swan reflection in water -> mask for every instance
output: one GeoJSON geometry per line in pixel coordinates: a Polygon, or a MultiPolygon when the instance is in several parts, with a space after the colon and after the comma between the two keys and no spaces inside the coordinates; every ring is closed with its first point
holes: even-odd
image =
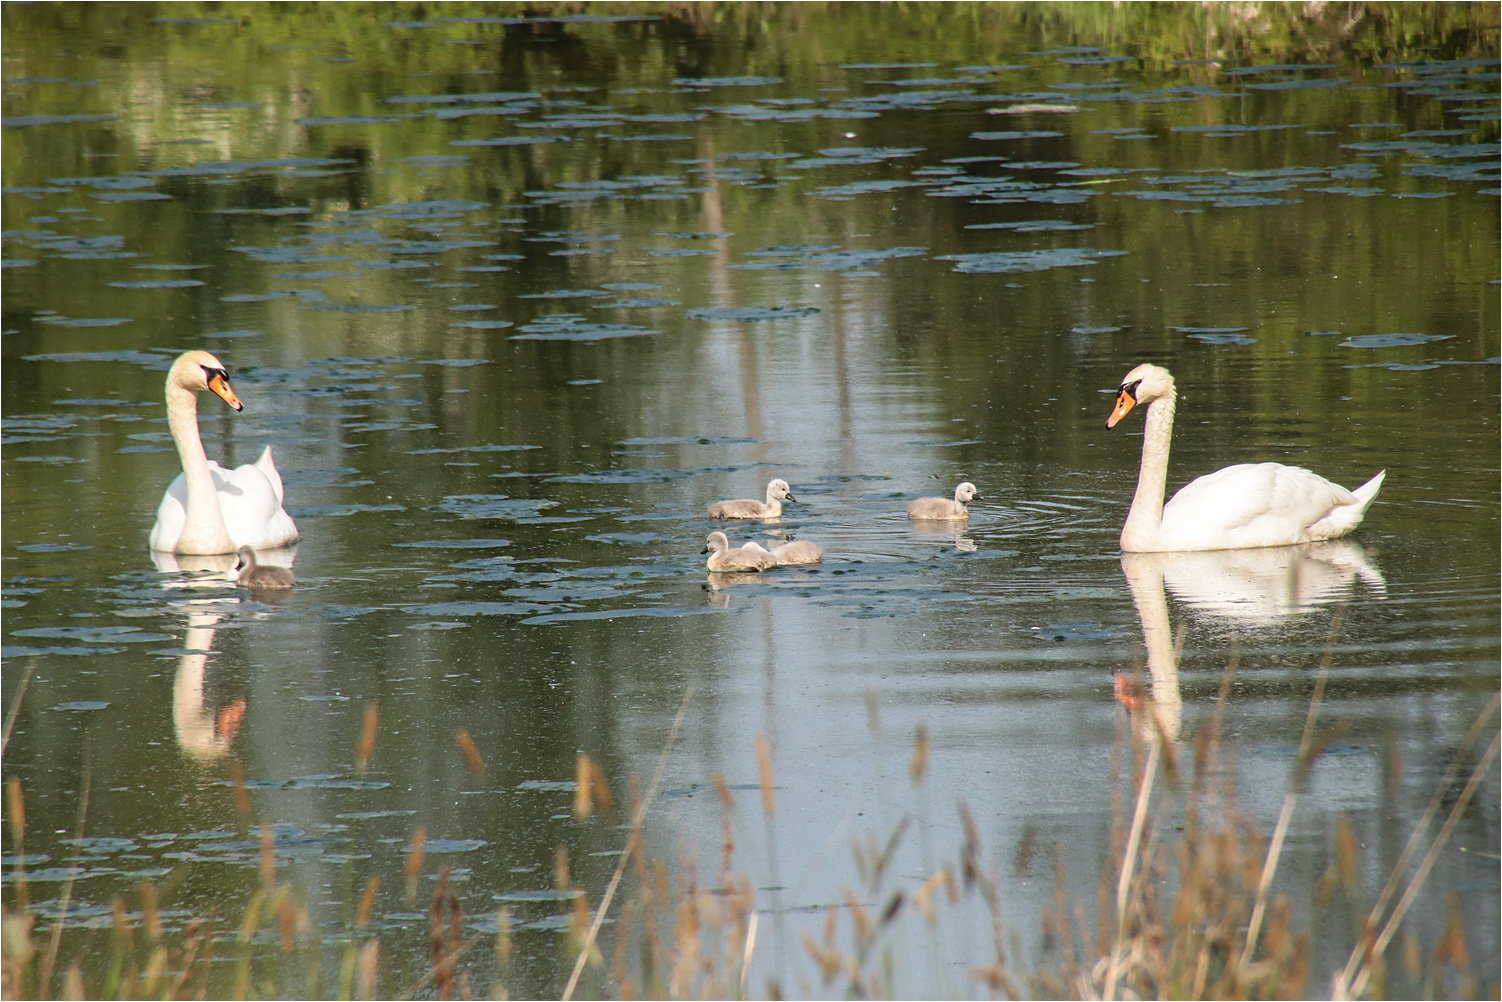
{"type": "MultiPolygon", "coordinates": [[[[241,695],[215,708],[207,704],[205,694],[208,660],[213,651],[217,623],[223,618],[227,605],[239,600],[226,595],[219,597],[188,598],[183,604],[188,623],[173,685],[173,724],[179,744],[189,757],[206,763],[229,754],[247,711],[247,700],[241,695]]],[[[238,582],[237,555],[184,555],[152,550],[151,556],[158,571],[171,574],[198,573],[191,577],[180,577],[167,583],[169,588],[224,592],[227,582],[238,582]]],[[[290,568],[296,556],[296,546],[260,552],[260,564],[290,568]]],[[[256,602],[283,602],[291,588],[251,590],[256,602]]]]}
{"type": "Polygon", "coordinates": [[[240,696],[213,711],[205,705],[205,681],[208,658],[212,650],[219,613],[203,611],[189,611],[189,624],[184,642],[185,652],[179,659],[173,687],[173,717],[175,731],[180,745],[189,756],[202,762],[208,762],[229,753],[247,709],[247,700],[240,696]]]}
{"type": "MultiPolygon", "coordinates": [[[[1159,727],[1147,727],[1176,741],[1182,727],[1182,703],[1178,673],[1178,653],[1170,622],[1167,598],[1168,592],[1196,613],[1246,625],[1265,626],[1346,599],[1355,592],[1358,579],[1368,595],[1385,596],[1385,580],[1360,546],[1345,539],[1287,547],[1191,552],[1125,552],[1120,560],[1141,624],[1150,680],[1150,704],[1157,717],[1159,727]]],[[[1116,675],[1115,696],[1136,716],[1140,701],[1129,676],[1116,675]]]]}

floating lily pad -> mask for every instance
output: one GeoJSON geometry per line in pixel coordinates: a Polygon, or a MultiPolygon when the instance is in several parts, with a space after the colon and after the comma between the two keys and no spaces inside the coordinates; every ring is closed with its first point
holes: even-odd
{"type": "Polygon", "coordinates": [[[450,141],[449,145],[459,147],[507,146],[518,146],[542,144],[560,141],[566,141],[565,137],[545,135],[537,136],[515,136],[493,137],[481,139],[461,140],[450,141]]]}
{"type": "Polygon", "coordinates": [[[580,298],[603,298],[608,297],[609,293],[596,289],[563,289],[540,293],[525,294],[517,297],[523,299],[557,299],[580,298]]]}
{"type": "Polygon", "coordinates": [[[0,118],[0,126],[9,127],[23,127],[58,124],[70,124],[86,122],[114,121],[117,116],[106,114],[89,115],[85,114],[75,114],[73,115],[51,115],[17,116],[0,118]]]}
{"type": "Polygon", "coordinates": [[[746,322],[771,321],[802,318],[818,314],[820,310],[814,307],[793,307],[787,308],[765,307],[761,308],[749,307],[742,308],[728,307],[704,308],[689,310],[687,315],[692,318],[720,322],[746,322]]]}
{"type": "Polygon", "coordinates": [[[1249,328],[1243,327],[1220,328],[1179,327],[1171,326],[1169,329],[1178,331],[1206,344],[1221,345],[1244,345],[1256,343],[1257,339],[1241,334],[1249,328]]]}
{"type": "Polygon", "coordinates": [[[1032,139],[1062,137],[1065,133],[1049,130],[1037,130],[1033,131],[984,131],[971,133],[969,138],[985,141],[1010,141],[1032,139]]]}
{"type": "Polygon", "coordinates": [[[729,77],[684,77],[676,78],[671,82],[676,86],[707,88],[763,86],[783,83],[781,78],[758,76],[733,76],[729,77]]]}
{"type": "Polygon", "coordinates": [[[55,627],[37,628],[14,631],[14,636],[77,640],[86,642],[105,643],[128,643],[159,642],[173,639],[172,635],[144,632],[136,627],[114,626],[110,627],[55,627]]]}
{"type": "Polygon", "coordinates": [[[656,298],[643,298],[639,299],[619,300],[613,302],[591,304],[594,309],[632,309],[668,307],[682,305],[678,301],[656,298]]]}
{"type": "Polygon", "coordinates": [[[1350,337],[1338,344],[1343,347],[1364,348],[1378,348],[1408,346],[1430,342],[1451,339],[1454,335],[1432,335],[1412,333],[1391,333],[1387,334],[1357,335],[1350,337]]]}
{"type": "Polygon", "coordinates": [[[307,126],[318,126],[364,124],[378,124],[399,122],[399,118],[391,116],[344,116],[340,117],[306,118],[293,120],[293,124],[307,126]]]}
{"type": "MultiPolygon", "coordinates": [[[[37,322],[59,326],[74,327],[113,327],[132,322],[131,318],[77,318],[55,317],[36,317],[37,322]]],[[[64,356],[85,356],[97,354],[120,354],[118,353],[56,353],[48,356],[29,356],[33,358],[49,358],[53,360],[85,360],[81,358],[68,358],[64,356]]]]}
{"type": "Polygon", "coordinates": [[[953,271],[974,274],[1036,272],[1058,267],[1074,267],[1094,264],[1097,259],[1125,255],[1127,251],[1103,250],[1089,248],[1057,248],[1031,251],[941,255],[935,259],[957,262],[953,271]]]}
{"type": "Polygon", "coordinates": [[[449,539],[406,542],[400,542],[393,544],[399,547],[433,549],[490,549],[506,547],[511,545],[511,541],[503,539],[449,539]]]}
{"type": "Polygon", "coordinates": [[[587,323],[580,315],[554,315],[540,319],[520,328],[523,333],[511,336],[510,340],[533,340],[594,341],[657,334],[657,331],[626,324],[587,323]]]}
{"type": "MultiPolygon", "coordinates": [[[[493,894],[492,899],[497,901],[526,902],[545,901],[550,902],[572,900],[585,892],[580,888],[548,889],[512,891],[493,894]]],[[[527,786],[527,782],[541,783],[545,781],[527,781],[517,787],[519,789],[542,789],[542,786],[527,786]]],[[[573,791],[575,784],[571,782],[556,787],[573,791]]]]}
{"type": "Polygon", "coordinates": [[[474,494],[445,497],[435,509],[468,518],[515,520],[536,516],[540,511],[557,506],[555,501],[540,499],[512,498],[505,495],[474,494]]]}

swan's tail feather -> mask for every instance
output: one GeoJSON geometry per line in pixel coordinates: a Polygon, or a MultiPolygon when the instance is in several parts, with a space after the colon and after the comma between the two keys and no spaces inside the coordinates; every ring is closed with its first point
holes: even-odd
{"type": "Polygon", "coordinates": [[[272,456],[271,446],[267,445],[253,465],[263,473],[271,485],[278,505],[282,505],[284,493],[282,481],[279,473],[275,466],[272,456]]]}
{"type": "Polygon", "coordinates": [[[1334,539],[1353,531],[1363,521],[1366,510],[1376,498],[1385,478],[1385,469],[1350,493],[1355,500],[1337,505],[1321,519],[1309,527],[1310,538],[1314,540],[1334,539]]]}
{"type": "Polygon", "coordinates": [[[1359,487],[1351,491],[1361,502],[1361,509],[1363,513],[1376,497],[1385,479],[1385,469],[1359,487]]]}

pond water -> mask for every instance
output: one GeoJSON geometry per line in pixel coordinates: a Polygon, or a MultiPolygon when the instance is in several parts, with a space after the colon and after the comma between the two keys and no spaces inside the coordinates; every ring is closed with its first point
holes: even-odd
{"type": "MultiPolygon", "coordinates": [[[[1055,901],[1055,866],[1093,915],[1125,783],[1129,712],[1117,686],[1138,668],[1182,755],[1209,724],[1228,662],[1235,660],[1222,719],[1242,809],[1266,833],[1277,821],[1322,658],[1329,661],[1318,725],[1328,744],[1297,800],[1276,885],[1316,935],[1311,990],[1323,993],[1466,732],[1499,688],[1497,59],[1291,65],[1150,61],[1028,32],[872,13],[869,27],[785,9],[763,25],[743,9],[710,24],[656,17],[420,17],[342,4],[316,25],[285,9],[228,6],[202,18],[62,5],[4,10],[4,692],[21,700],[4,767],[24,787],[30,900],[53,916],[71,874],[70,924],[107,927],[111,902],[148,878],[173,885],[169,917],[240,915],[259,883],[260,842],[236,806],[236,774],[315,921],[337,940],[367,877],[381,877],[373,918],[392,992],[417,984],[429,963],[427,903],[441,863],[475,932],[507,903],[518,924],[510,990],[519,997],[558,996],[572,964],[553,864],[559,845],[595,905],[628,834],[609,819],[573,820],[576,756],[587,752],[624,804],[634,773],[645,791],[684,700],[683,721],[645,825],[649,852],[715,869],[722,834],[716,773],[735,790],[736,866],[749,873],[763,920],[749,990],[834,994],[802,946],[849,887],[874,908],[893,887],[913,891],[964,844],[957,800],[972,811],[1025,966],[1041,956],[1036,915],[1055,901]],[[1386,484],[1357,534],[1331,548],[1123,558],[1116,540],[1137,480],[1141,418],[1105,430],[1117,383],[1141,360],[1170,367],[1181,391],[1168,489],[1227,464],[1271,460],[1306,466],[1350,488],[1385,468],[1386,484]],[[246,409],[199,399],[207,454],[237,466],[271,445],[300,534],[290,596],[251,595],[220,575],[232,562],[152,555],[146,542],[163,489],[180,469],[161,403],[165,369],[193,347],[216,353],[246,409]],[[718,581],[699,552],[716,527],[741,541],[816,540],[823,563],[718,581]],[[706,503],[759,495],[773,476],[792,485],[781,522],[710,522],[706,503]],[[981,492],[959,527],[908,522],[905,503],[968,480],[981,492]],[[1316,884],[1334,864],[1341,818],[1361,848],[1358,889],[1320,911],[1316,884]],[[910,818],[879,895],[862,884],[849,841],[886,835],[910,818]],[[766,738],[777,806],[768,816],[758,792],[757,735],[766,738]],[[420,894],[403,895],[410,840],[427,835],[420,894]],[[368,769],[356,763],[370,703],[380,716],[368,769]],[[908,775],[918,731],[931,743],[923,782],[908,775]]],[[[1441,855],[1408,923],[1428,950],[1458,908],[1481,976],[1498,976],[1498,776],[1493,766],[1441,855]]],[[[990,918],[971,894],[929,935],[913,909],[887,943],[897,995],[984,995],[968,969],[991,958],[990,918]]],[[[494,976],[482,944],[474,984],[494,976]]]]}

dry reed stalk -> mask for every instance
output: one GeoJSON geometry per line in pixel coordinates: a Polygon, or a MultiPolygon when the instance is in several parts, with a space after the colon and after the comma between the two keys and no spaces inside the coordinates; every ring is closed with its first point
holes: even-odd
{"type": "Polygon", "coordinates": [[[915,723],[914,744],[909,763],[911,781],[916,785],[921,783],[925,774],[929,757],[930,746],[926,724],[924,720],[920,719],[915,723]]]}
{"type": "Polygon", "coordinates": [[[32,677],[36,663],[37,658],[34,654],[29,660],[25,674],[19,684],[4,724],[3,739],[0,739],[0,757],[3,757],[5,750],[8,746],[24,695],[32,677]]]}
{"type": "Polygon", "coordinates": [[[608,816],[615,820],[614,799],[603,770],[598,763],[591,761],[590,782],[593,799],[608,816]]]}
{"type": "Polygon", "coordinates": [[[472,775],[476,782],[483,782],[485,768],[483,760],[468,730],[461,726],[456,729],[455,736],[456,743],[464,757],[472,775]]]}
{"type": "Polygon", "coordinates": [[[274,884],[276,871],[276,862],[273,850],[274,842],[274,837],[269,824],[263,824],[260,833],[260,848],[259,871],[263,888],[269,891],[274,884]]]}
{"type": "Polygon", "coordinates": [[[421,871],[424,853],[424,847],[426,839],[425,828],[420,827],[414,833],[409,847],[407,863],[405,867],[406,899],[411,904],[415,899],[418,877],[421,871]]]}
{"type": "Polygon", "coordinates": [[[1347,964],[1335,981],[1337,997],[1342,985],[1349,985],[1369,941],[1370,931],[1375,929],[1376,921],[1395,892],[1407,867],[1408,862],[1436,815],[1445,793],[1449,790],[1457,775],[1461,759],[1481,734],[1485,725],[1497,711],[1502,696],[1493,695],[1461,740],[1455,753],[1438,783],[1420,819],[1393,868],[1385,885],[1371,909],[1365,924],[1368,931],[1358,944],[1347,964]]]}
{"type": "Polygon", "coordinates": [[[1155,742],[1149,750],[1147,763],[1138,790],[1137,800],[1117,888],[1117,915],[1113,949],[1106,974],[1103,998],[1113,997],[1124,959],[1128,898],[1137,852],[1146,818],[1148,801],[1156,774],[1159,755],[1159,744],[1155,742]]]}
{"type": "Polygon", "coordinates": [[[356,748],[355,768],[357,777],[363,778],[370,758],[373,753],[377,733],[378,715],[378,704],[373,701],[367,703],[364,713],[361,735],[356,748]]]}
{"type": "Polygon", "coordinates": [[[355,919],[355,929],[362,932],[367,925],[373,908],[374,900],[380,881],[379,876],[372,876],[368,878],[357,909],[355,919]]]}
{"type": "Polygon", "coordinates": [[[440,911],[444,893],[446,892],[449,869],[445,864],[439,869],[438,881],[430,911],[430,942],[432,958],[431,969],[437,982],[439,999],[451,999],[451,974],[444,963],[444,946],[440,911]]]}
{"type": "Polygon", "coordinates": [[[501,1000],[509,1000],[509,968],[512,949],[511,926],[511,915],[509,907],[503,907],[497,911],[497,930],[496,945],[497,977],[491,993],[494,998],[501,1000]]]}
{"type": "Polygon", "coordinates": [[[233,996],[237,1001],[247,998],[249,983],[249,970],[252,946],[252,938],[260,923],[260,914],[266,899],[266,892],[263,887],[252,894],[245,918],[242,922],[238,938],[241,948],[241,954],[236,963],[233,996]]]}
{"type": "MultiPolygon", "coordinates": [[[[1469,779],[1404,892],[1376,939],[1365,948],[1359,943],[1347,967],[1335,980],[1332,997],[1339,999],[1359,997],[1373,975],[1375,965],[1380,958],[1423,884],[1459,819],[1461,813],[1472,797],[1481,780],[1497,755],[1502,736],[1495,733],[1484,754],[1473,770],[1469,779]],[[1359,962],[1359,966],[1353,969],[1350,964],[1359,962]]],[[[1377,914],[1374,910],[1368,917],[1367,926],[1372,927],[1377,914]]],[[[1483,714],[1488,718],[1496,704],[1495,698],[1483,714]]]]}
{"type": "Polygon", "coordinates": [[[371,939],[360,948],[356,964],[355,980],[358,996],[362,999],[375,999],[379,997],[377,993],[379,949],[378,939],[371,939]]]}
{"type": "Polygon", "coordinates": [[[629,848],[640,843],[638,832],[655,796],[678,733],[690,702],[693,691],[691,686],[685,693],[658,762],[657,768],[645,799],[641,800],[633,816],[633,835],[628,841],[628,852],[623,854],[602,898],[592,923],[586,935],[584,945],[579,953],[569,980],[561,999],[565,1002],[571,998],[583,969],[628,861],[629,848]]]}
{"type": "Polygon", "coordinates": [[[715,770],[712,774],[712,781],[720,801],[722,817],[722,853],[719,879],[721,886],[728,886],[731,880],[732,859],[734,850],[734,840],[731,819],[731,813],[736,805],[728,784],[721,773],[715,770]]]}
{"type": "Polygon", "coordinates": [[[1256,897],[1239,961],[1240,966],[1248,965],[1256,943],[1265,908],[1267,893],[1276,870],[1297,794],[1297,788],[1313,765],[1313,757],[1318,754],[1312,752],[1313,734],[1333,653],[1330,647],[1338,634],[1343,619],[1344,605],[1337,607],[1332,617],[1327,640],[1327,650],[1322,658],[1307,712],[1305,725],[1296,757],[1294,774],[1290,776],[1289,785],[1258,884],[1256,897]]]}
{"type": "MultiPolygon", "coordinates": [[[[74,884],[74,878],[70,870],[69,878],[65,879],[59,912],[51,927],[48,945],[43,957],[38,987],[42,998],[46,998],[50,988],[51,978],[55,965],[74,884]]],[[[79,812],[74,838],[76,844],[80,844],[84,834],[91,788],[92,748],[91,741],[86,737],[84,741],[79,812]]]]}
{"type": "Polygon", "coordinates": [[[573,812],[576,820],[580,822],[587,821],[592,813],[591,778],[591,761],[586,753],[580,752],[577,757],[576,764],[575,794],[573,812]]]}
{"type": "Polygon", "coordinates": [[[231,760],[231,776],[237,813],[241,816],[242,822],[247,822],[253,812],[252,806],[246,785],[243,767],[238,760],[231,760]]]}
{"type": "Polygon", "coordinates": [[[6,783],[8,811],[14,849],[17,860],[15,883],[16,883],[16,907],[24,914],[29,912],[29,899],[25,867],[24,835],[25,827],[25,814],[23,792],[19,779],[13,778],[6,783]]]}
{"type": "Polygon", "coordinates": [[[82,1000],[86,998],[85,988],[79,966],[76,961],[68,967],[65,975],[64,990],[64,997],[71,1000],[82,1000]]]}

